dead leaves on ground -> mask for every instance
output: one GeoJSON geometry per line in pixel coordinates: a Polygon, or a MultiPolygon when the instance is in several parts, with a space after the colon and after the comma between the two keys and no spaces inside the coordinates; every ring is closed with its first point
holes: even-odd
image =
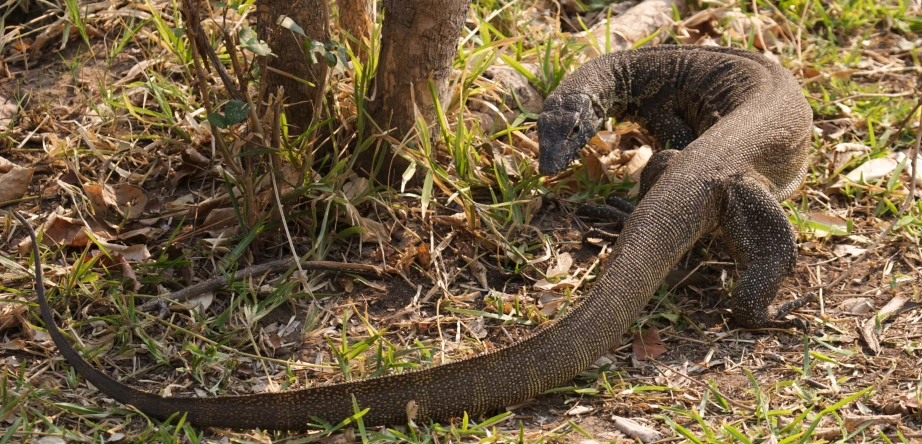
{"type": "Polygon", "coordinates": [[[24,167],[16,165],[4,158],[0,157],[0,202],[6,202],[22,198],[29,189],[34,171],[33,168],[24,167]]]}
{"type": "Polygon", "coordinates": [[[642,361],[653,360],[666,352],[665,343],[659,336],[659,330],[655,327],[651,327],[643,331],[635,333],[632,345],[632,350],[634,355],[637,360],[642,361]]]}

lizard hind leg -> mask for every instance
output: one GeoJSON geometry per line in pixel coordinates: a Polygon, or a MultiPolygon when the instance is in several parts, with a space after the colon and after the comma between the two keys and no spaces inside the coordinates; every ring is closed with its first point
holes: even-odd
{"type": "Polygon", "coordinates": [[[746,328],[771,328],[806,327],[800,319],[790,320],[780,319],[797,304],[790,304],[770,314],[769,306],[774,299],[782,281],[792,270],[796,262],[796,247],[793,229],[781,206],[758,180],[750,177],[741,177],[726,186],[726,205],[720,220],[720,229],[738,266],[744,267],[741,278],[731,293],[731,303],[734,319],[746,328]]]}

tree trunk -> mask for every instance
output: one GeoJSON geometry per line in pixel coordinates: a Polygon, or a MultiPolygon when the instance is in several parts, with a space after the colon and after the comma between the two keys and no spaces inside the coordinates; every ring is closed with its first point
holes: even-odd
{"type": "Polygon", "coordinates": [[[358,40],[355,42],[350,41],[350,45],[356,57],[364,63],[366,62],[367,42],[371,39],[372,25],[374,21],[374,0],[338,0],[340,26],[353,37],[358,40]]]}
{"type": "Polygon", "coordinates": [[[328,6],[324,0],[260,0],[257,4],[257,34],[260,39],[267,41],[274,55],[268,57],[266,70],[262,74],[266,92],[275,93],[279,87],[283,87],[286,97],[286,118],[292,134],[297,134],[307,130],[320,110],[327,79],[328,67],[322,58],[316,63],[310,64],[307,51],[304,47],[305,37],[275,23],[281,15],[289,17],[301,28],[310,39],[321,42],[330,41],[329,15],[328,6]],[[302,81],[310,82],[313,86],[307,84],[302,81]]]}
{"type": "MultiPolygon", "coordinates": [[[[441,104],[446,104],[449,98],[448,83],[461,32],[471,0],[384,0],[383,12],[384,16],[381,47],[373,88],[374,99],[368,106],[370,117],[381,129],[397,129],[391,134],[399,141],[414,128],[416,121],[413,98],[423,118],[431,127],[430,134],[434,139],[440,131],[436,121],[436,111],[428,83],[431,77],[441,104]]],[[[377,176],[387,183],[395,184],[409,164],[404,158],[388,153],[383,170],[377,176]]],[[[372,155],[364,155],[356,162],[359,168],[371,173],[372,155]]]]}

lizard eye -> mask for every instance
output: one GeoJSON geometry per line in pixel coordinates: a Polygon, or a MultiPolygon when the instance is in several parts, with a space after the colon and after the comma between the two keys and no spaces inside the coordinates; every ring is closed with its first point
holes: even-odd
{"type": "Polygon", "coordinates": [[[580,133],[581,129],[581,127],[580,123],[576,123],[572,129],[570,133],[571,136],[574,136],[580,133]]]}

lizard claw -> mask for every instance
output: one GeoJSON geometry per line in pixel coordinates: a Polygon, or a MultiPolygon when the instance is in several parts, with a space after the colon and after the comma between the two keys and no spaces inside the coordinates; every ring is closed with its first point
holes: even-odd
{"type": "Polygon", "coordinates": [[[815,296],[813,293],[809,293],[802,298],[788,302],[779,307],[775,316],[775,321],[785,328],[794,328],[809,334],[810,329],[809,325],[800,318],[784,319],[791,311],[798,309],[815,300],[815,296]]]}

